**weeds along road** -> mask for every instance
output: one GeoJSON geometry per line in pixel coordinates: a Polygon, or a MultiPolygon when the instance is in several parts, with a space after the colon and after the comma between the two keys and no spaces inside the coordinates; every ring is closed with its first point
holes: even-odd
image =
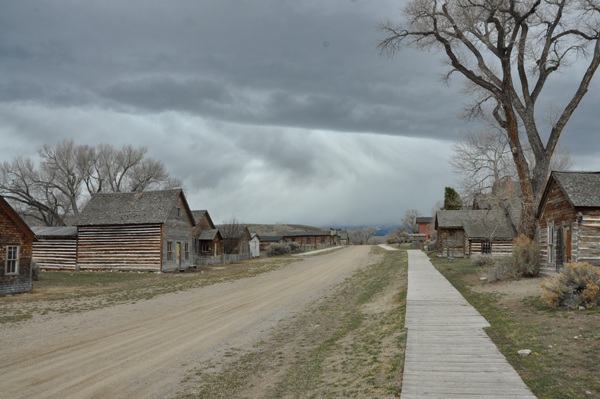
{"type": "Polygon", "coordinates": [[[9,326],[0,333],[0,397],[7,398],[163,398],[176,393],[181,380],[189,370],[221,355],[230,348],[250,348],[267,334],[279,321],[290,317],[324,295],[354,271],[373,262],[377,257],[369,254],[370,246],[354,246],[316,256],[309,257],[274,271],[257,276],[161,296],[145,301],[74,314],[58,315],[48,319],[36,319],[9,326]]]}

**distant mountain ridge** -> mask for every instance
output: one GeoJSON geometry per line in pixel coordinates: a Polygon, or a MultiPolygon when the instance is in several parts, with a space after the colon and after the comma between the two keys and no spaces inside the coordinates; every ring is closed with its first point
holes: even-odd
{"type": "Polygon", "coordinates": [[[298,232],[318,232],[329,231],[329,228],[325,228],[305,225],[295,224],[243,224],[246,225],[251,233],[256,233],[260,235],[279,235],[287,233],[298,232]]]}
{"type": "Polygon", "coordinates": [[[367,228],[376,228],[375,236],[386,236],[389,232],[394,230],[400,226],[397,224],[369,225],[334,225],[325,227],[321,227],[298,224],[243,224],[246,225],[251,233],[256,233],[260,235],[277,235],[295,232],[319,232],[328,231],[332,228],[347,230],[353,230],[367,228]]]}

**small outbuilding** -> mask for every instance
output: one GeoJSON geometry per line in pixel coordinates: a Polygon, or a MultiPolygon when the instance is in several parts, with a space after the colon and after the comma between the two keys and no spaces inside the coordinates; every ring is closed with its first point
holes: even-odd
{"type": "Polygon", "coordinates": [[[541,264],[541,270],[548,272],[559,271],[565,262],[587,262],[593,265],[600,266],[600,172],[580,172],[570,171],[564,172],[552,171],[541,198],[538,210],[539,239],[541,264]]]}
{"type": "Polygon", "coordinates": [[[33,262],[43,270],[76,270],[77,262],[77,226],[60,226],[56,227],[31,227],[37,238],[37,241],[33,243],[33,262]]]}
{"type": "Polygon", "coordinates": [[[436,212],[435,227],[437,231],[437,244],[438,256],[461,257],[467,257],[480,254],[499,255],[506,255],[512,253],[512,242],[516,236],[516,229],[506,212],[501,209],[494,209],[490,210],[444,210],[436,212]]]}
{"type": "Polygon", "coordinates": [[[18,214],[2,196],[0,196],[0,295],[14,294],[28,292],[32,290],[32,268],[33,264],[32,259],[32,253],[33,243],[36,239],[34,233],[18,214]]]}
{"type": "Polygon", "coordinates": [[[93,195],[77,220],[78,234],[77,267],[82,270],[111,270],[178,271],[193,267],[192,245],[193,241],[192,231],[195,225],[195,221],[182,189],[119,193],[99,193],[93,195]]]}

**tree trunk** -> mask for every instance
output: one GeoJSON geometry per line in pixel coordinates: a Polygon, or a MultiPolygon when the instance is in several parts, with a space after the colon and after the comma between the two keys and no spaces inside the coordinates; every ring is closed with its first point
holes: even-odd
{"type": "Polygon", "coordinates": [[[529,171],[529,167],[524,155],[524,152],[520,143],[518,125],[516,116],[510,104],[503,103],[503,107],[506,119],[505,123],[505,127],[509,141],[520,185],[522,197],[522,206],[520,223],[518,228],[518,232],[533,240],[536,232],[536,195],[534,195],[534,189],[529,171]]]}

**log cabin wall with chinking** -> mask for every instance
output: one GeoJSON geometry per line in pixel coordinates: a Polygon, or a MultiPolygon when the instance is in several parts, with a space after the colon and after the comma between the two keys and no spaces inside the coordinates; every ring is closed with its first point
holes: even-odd
{"type": "Polygon", "coordinates": [[[540,250],[540,262],[542,270],[549,272],[559,271],[565,263],[576,262],[587,262],[593,265],[600,266],[600,172],[552,172],[541,200],[538,213],[538,235],[540,250]]]}

